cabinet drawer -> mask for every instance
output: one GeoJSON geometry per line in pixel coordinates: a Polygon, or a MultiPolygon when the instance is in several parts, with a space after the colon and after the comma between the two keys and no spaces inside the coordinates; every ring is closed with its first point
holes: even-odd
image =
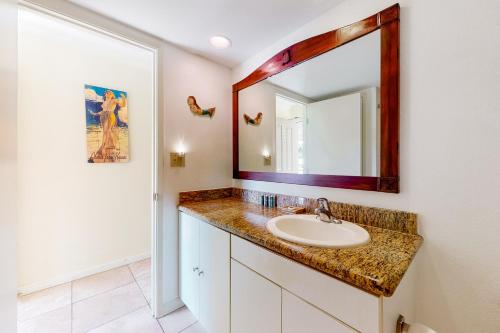
{"type": "Polygon", "coordinates": [[[301,333],[305,332],[324,333],[357,333],[353,329],[335,319],[324,312],[307,303],[283,289],[282,296],[282,333],[301,333]]]}
{"type": "Polygon", "coordinates": [[[267,278],[285,289],[298,296],[334,317],[354,328],[364,333],[378,333],[381,326],[380,320],[381,316],[381,299],[345,283],[274,253],[236,236],[231,235],[231,257],[267,278]]]}

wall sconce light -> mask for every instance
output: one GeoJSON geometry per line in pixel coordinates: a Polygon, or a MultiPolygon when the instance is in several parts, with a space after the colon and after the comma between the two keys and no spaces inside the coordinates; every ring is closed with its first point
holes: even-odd
{"type": "Polygon", "coordinates": [[[170,155],[170,166],[173,167],[185,167],[185,153],[181,152],[171,152],[170,155]]]}
{"type": "Polygon", "coordinates": [[[272,159],[269,151],[268,150],[264,150],[262,154],[264,159],[264,166],[270,166],[271,164],[272,159]]]}
{"type": "Polygon", "coordinates": [[[176,152],[171,152],[170,155],[170,166],[173,167],[185,167],[185,156],[186,154],[184,146],[180,143],[179,143],[176,148],[176,152]]]}

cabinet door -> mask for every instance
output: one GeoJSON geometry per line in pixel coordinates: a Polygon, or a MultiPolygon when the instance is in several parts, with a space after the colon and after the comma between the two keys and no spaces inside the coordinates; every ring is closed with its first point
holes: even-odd
{"type": "Polygon", "coordinates": [[[208,333],[229,333],[230,327],[230,234],[206,223],[200,222],[200,297],[199,320],[208,333]]]}
{"type": "Polygon", "coordinates": [[[282,321],[283,329],[282,333],[302,333],[306,332],[323,333],[355,333],[356,331],[335,319],[324,312],[298,298],[285,290],[283,290],[282,299],[282,308],[283,314],[282,321]]]}
{"type": "Polygon", "coordinates": [[[236,261],[231,260],[231,332],[238,333],[281,333],[281,288],[275,284],[264,278],[236,261]]]}
{"type": "Polygon", "coordinates": [[[199,278],[198,274],[199,270],[199,221],[192,217],[183,213],[179,213],[180,226],[179,227],[180,257],[179,261],[180,271],[180,297],[184,304],[189,308],[196,318],[199,318],[199,278]]]}

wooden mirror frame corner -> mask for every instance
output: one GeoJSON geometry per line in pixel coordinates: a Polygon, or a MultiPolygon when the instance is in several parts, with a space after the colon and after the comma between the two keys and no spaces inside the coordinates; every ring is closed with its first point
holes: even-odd
{"type": "Polygon", "coordinates": [[[400,7],[398,3],[390,7],[362,20],[341,28],[312,37],[292,45],[275,55],[241,81],[233,85],[233,178],[251,180],[337,188],[399,193],[399,81],[400,7]],[[239,91],[279,73],[366,35],[379,29],[381,34],[380,123],[381,132],[380,151],[380,176],[350,176],[324,175],[239,171],[238,96],[239,91]]]}

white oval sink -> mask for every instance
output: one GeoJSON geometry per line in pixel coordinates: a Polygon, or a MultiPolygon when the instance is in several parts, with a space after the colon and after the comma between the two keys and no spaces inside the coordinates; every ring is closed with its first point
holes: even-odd
{"type": "Polygon", "coordinates": [[[301,244],[320,247],[331,248],[345,248],[363,245],[369,242],[370,237],[367,231],[363,228],[351,222],[342,221],[342,224],[329,223],[320,221],[315,215],[286,215],[276,217],[268,221],[266,226],[268,231],[279,238],[301,244]]]}

